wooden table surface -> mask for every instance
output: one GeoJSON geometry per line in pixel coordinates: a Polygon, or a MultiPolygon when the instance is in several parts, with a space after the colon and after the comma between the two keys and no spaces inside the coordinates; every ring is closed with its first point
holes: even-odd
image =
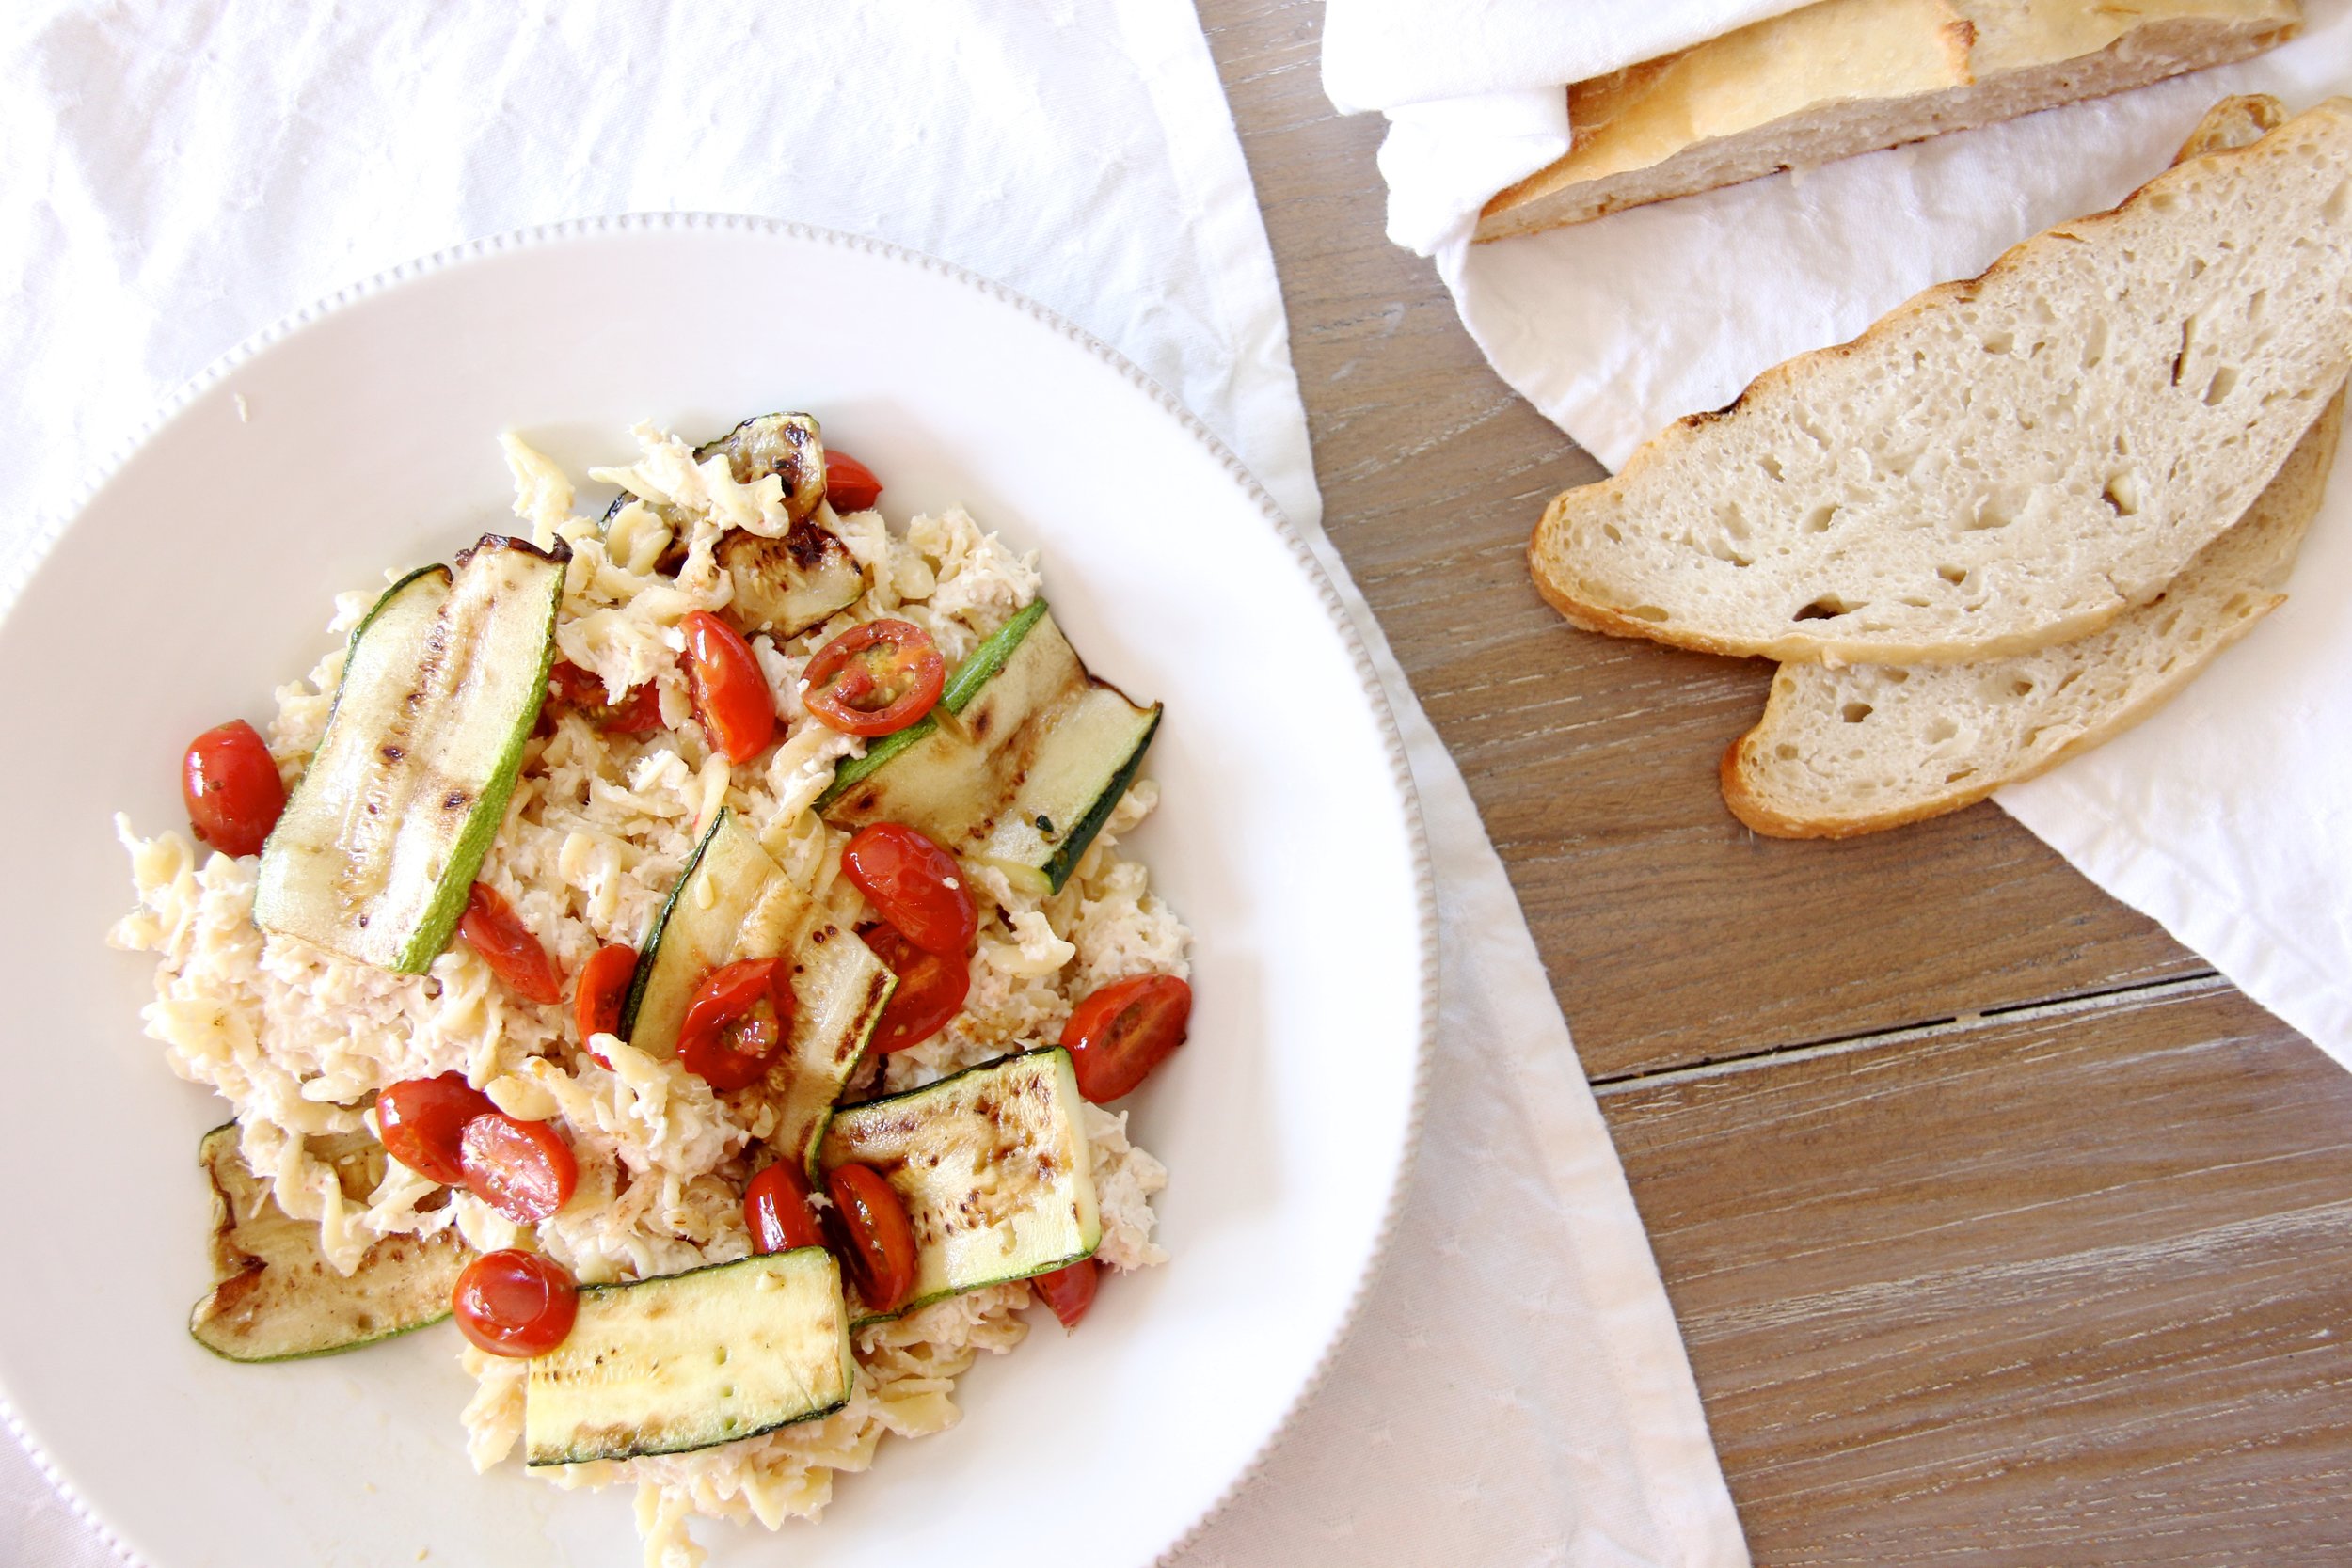
{"type": "Polygon", "coordinates": [[[2352,1547],[2352,1079],[2144,918],[2109,899],[1991,805],[1850,844],[1776,843],[1741,829],[1715,792],[1716,757],[1759,709],[1770,668],[1575,632],[1537,600],[1521,552],[1545,499],[1602,470],[1486,367],[1430,266],[1385,242],[1376,117],[1337,118],[1320,91],[1314,0],[1200,0],[1272,236],[1327,508],[1326,522],[1470,784],[1516,885],[1646,1221],[1754,1556],[1760,1564],[2347,1564],[2352,1547]]]}

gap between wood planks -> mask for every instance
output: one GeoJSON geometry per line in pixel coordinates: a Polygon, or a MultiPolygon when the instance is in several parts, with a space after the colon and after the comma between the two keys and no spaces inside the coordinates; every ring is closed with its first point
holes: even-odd
{"type": "Polygon", "coordinates": [[[1940,1040],[1974,1032],[1992,1022],[2023,1023],[2059,1020],[2123,1006],[2145,1006],[2234,990],[2233,984],[2216,971],[2206,970],[2188,975],[2110,988],[2056,1000],[2009,1005],[1895,1028],[1863,1032],[1789,1046],[1768,1047],[1687,1067],[1594,1077],[1589,1081],[1597,1098],[1702,1080],[1779,1065],[1940,1040]]]}

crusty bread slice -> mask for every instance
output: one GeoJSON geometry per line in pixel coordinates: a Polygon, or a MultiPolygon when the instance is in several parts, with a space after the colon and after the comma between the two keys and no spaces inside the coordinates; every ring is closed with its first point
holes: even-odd
{"type": "Polygon", "coordinates": [[[2297,0],[2134,0],[2128,7],[2097,0],[1821,0],[1680,52],[1567,88],[1574,146],[1563,158],[1490,199],[1474,232],[1479,241],[1505,238],[1952,131],[1980,126],[2078,99],[2100,96],[2260,53],[2296,33],[2300,18],[2297,0]]]}
{"type": "Polygon", "coordinates": [[[2203,549],[2163,594],[2086,638],[2029,655],[1966,665],[1783,665],[1758,724],[1726,750],[1719,770],[1724,799],[1734,815],[1759,832],[1778,837],[1844,837],[1899,825],[1958,809],[2112,738],[2154,712],[2278,605],[2296,553],[2318,507],[2338,444],[2344,399],[2340,391],[2241,520],[2203,549]]]}
{"type": "Polygon", "coordinates": [[[1577,626],[1719,653],[1820,661],[1958,662],[2019,654],[2081,636],[2153,594],[2251,502],[2352,366],[2352,99],[2338,98],[2293,119],[2252,144],[2185,159],[2112,211],[2062,225],[2014,247],[1979,277],[1926,290],[1849,343],[1802,356],[1763,373],[1727,409],[1683,419],[1641,448],[1615,477],[1560,494],[1531,540],[1531,568],[1544,597],[1577,626]]]}

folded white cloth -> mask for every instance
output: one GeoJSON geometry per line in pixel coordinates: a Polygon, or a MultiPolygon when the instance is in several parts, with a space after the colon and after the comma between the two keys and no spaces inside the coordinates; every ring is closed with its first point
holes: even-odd
{"type": "MultiPolygon", "coordinates": [[[[1726,404],[1760,371],[1801,351],[1844,341],[1931,282],[1975,274],[2012,243],[2063,219],[2109,206],[2164,166],[2204,108],[2228,92],[2273,91],[2296,110],[2352,87],[2352,0],[2309,0],[2303,36],[2263,57],[2137,91],[1493,245],[1468,243],[1478,210],[1494,192],[1555,159],[1568,147],[1565,92],[1529,83],[1527,58],[1578,60],[1555,84],[1605,72],[1752,19],[1759,8],[1731,0],[1589,0],[1570,13],[1539,0],[1331,0],[1324,71],[1334,102],[1391,112],[1380,165],[1391,187],[1390,237],[1434,259],[1471,333],[1499,374],[1613,468],[1673,417],[1726,404]],[[1458,40],[1511,40],[1517,50],[1476,74],[1475,61],[1428,40],[1448,28],[1458,40]],[[1615,53],[1538,41],[1545,31],[1609,41],[1615,53]]],[[[2259,1001],[2352,1066],[2352,824],[2340,787],[2352,752],[2352,486],[2339,474],[2290,588],[2290,603],[2183,696],[2131,736],[1995,799],[2107,891],[2152,915],[2259,1001]]]]}
{"type": "MultiPolygon", "coordinates": [[[[419,8],[333,7],[291,23],[282,8],[55,0],[0,31],[0,313],[13,372],[0,393],[0,560],[12,556],[167,390],[246,334],[358,277],[471,237],[563,217],[645,208],[704,208],[782,216],[872,233],[966,264],[1033,296],[1124,351],[1218,431],[1311,539],[1381,666],[1420,781],[1438,874],[1443,938],[1441,1037],[1430,1077],[1421,1172],[1353,1340],[1268,1465],[1178,1560],[1205,1566],[1326,1561],[1728,1568],[1746,1560],[1679,1339],[1627,1188],[1520,915],[1467,793],[1319,527],[1320,507],[1272,261],[1240,149],[1198,20],[1184,0],[654,8],[612,0],[541,11],[476,0],[419,8]]],[[[0,1443],[0,1561],[43,1568],[110,1560],[10,1445],[0,1443]]]]}

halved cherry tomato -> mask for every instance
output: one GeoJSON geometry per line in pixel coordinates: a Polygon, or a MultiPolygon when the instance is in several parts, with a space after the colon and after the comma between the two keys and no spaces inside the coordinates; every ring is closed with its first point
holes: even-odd
{"type": "Polygon", "coordinates": [[[283,809],[286,797],[277,766],[261,736],[248,722],[238,719],[203,733],[189,745],[183,756],[182,784],[185,806],[195,837],[221,852],[236,858],[259,853],[283,809]]]}
{"type": "Polygon", "coordinates": [[[656,732],[664,728],[656,683],[641,683],[617,704],[610,699],[603,678],[566,660],[558,660],[550,670],[550,683],[557,699],[604,732],[621,734],[656,732]]]}
{"type": "Polygon", "coordinates": [[[575,1019],[581,1044],[599,1064],[609,1068],[611,1064],[588,1044],[596,1034],[619,1034],[626,994],[633,977],[638,956],[633,948],[611,943],[599,948],[582,967],[575,989],[575,1019]]]}
{"type": "Polygon", "coordinates": [[[469,1084],[464,1074],[453,1071],[431,1078],[400,1081],[385,1087],[378,1095],[375,1107],[380,1139],[389,1156],[433,1180],[448,1185],[461,1185],[466,1178],[460,1161],[460,1141],[464,1127],[471,1118],[497,1109],[487,1097],[469,1084]]]}
{"type": "Polygon", "coordinates": [[[490,1354],[520,1358],[541,1354],[560,1345],[571,1331],[577,1313],[577,1285],[569,1272],[545,1256],[516,1249],[506,1249],[479,1256],[460,1275],[453,1291],[452,1309],[460,1330],[470,1342],[490,1354]]]}
{"type": "Polygon", "coordinates": [[[744,1196],[744,1213],[756,1253],[764,1254],[826,1244],[822,1228],[809,1202],[809,1191],[795,1160],[787,1158],[763,1168],[747,1185],[744,1196]]]}
{"type": "Polygon", "coordinates": [[[910,1048],[934,1036],[961,1011],[970,988],[968,961],[963,954],[944,955],[923,951],[887,922],[860,927],[859,936],[898,980],[874,1030],[872,1050],[884,1054],[910,1048]]]}
{"type": "Polygon", "coordinates": [[[752,650],[741,635],[709,611],[690,611],[679,623],[686,638],[686,668],[695,705],[710,745],[737,764],[750,760],[769,745],[777,727],[773,695],[752,650]]]}
{"type": "Polygon", "coordinates": [[[745,1087],[762,1077],[789,1037],[794,1003],[789,984],[789,966],[779,958],[740,960],[711,972],[696,990],[680,1030],[677,1050],[681,1064],[721,1092],[745,1087]]]}
{"type": "Polygon", "coordinates": [[[547,1122],[522,1120],[492,1109],[467,1121],[460,1136],[459,1160],[468,1190],[516,1223],[538,1223],[555,1214],[571,1196],[577,1182],[577,1161],[559,1132],[547,1122]]]}
{"type": "Polygon", "coordinates": [[[1031,1289],[1053,1312],[1065,1329],[1073,1329],[1093,1303],[1099,1281],[1099,1268],[1095,1259],[1089,1257],[1073,1264],[1029,1279],[1031,1289]]]}
{"type": "Polygon", "coordinates": [[[922,719],[936,704],[945,686],[946,663],[930,635],[908,621],[882,619],[857,624],[827,642],[808,662],[802,681],[803,698],[811,714],[834,730],[868,737],[891,734],[922,719]]]}
{"type": "Polygon", "coordinates": [[[458,931],[508,987],[531,1002],[548,1005],[561,1001],[561,977],[544,947],[503,897],[485,883],[475,882],[469,892],[467,908],[459,922],[458,931]]]}
{"type": "Polygon", "coordinates": [[[901,823],[873,823],[856,832],[843,850],[840,867],[887,922],[916,946],[930,953],[960,958],[968,952],[977,927],[977,907],[955,858],[928,836],[901,823]]]}
{"type": "Polygon", "coordinates": [[[844,1164],[828,1172],[828,1191],[845,1236],[846,1260],[864,1305],[872,1312],[896,1312],[912,1294],[918,1264],[913,1228],[902,1201],[880,1173],[866,1165],[844,1164]]]}
{"type": "Polygon", "coordinates": [[[1088,1101],[1102,1104],[1130,1093],[1160,1061],[1184,1042],[1191,1004],[1189,984],[1172,975],[1133,976],[1098,989],[1078,1003],[1061,1035],[1060,1043],[1070,1050],[1080,1092],[1088,1101]]]}
{"type": "Polygon", "coordinates": [[[826,499],[836,513],[847,514],[866,510],[874,506],[882,489],[881,482],[866,465],[843,452],[828,448],[825,456],[826,499]]]}

